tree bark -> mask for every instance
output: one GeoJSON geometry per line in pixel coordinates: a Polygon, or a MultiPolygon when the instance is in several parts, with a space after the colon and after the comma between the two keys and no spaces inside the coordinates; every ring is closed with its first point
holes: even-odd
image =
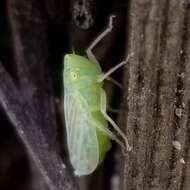
{"type": "Polygon", "coordinates": [[[125,165],[123,173],[123,190],[139,189],[166,190],[184,190],[189,189],[190,181],[189,148],[190,138],[189,133],[190,129],[189,122],[189,96],[190,91],[189,87],[190,73],[189,55],[190,41],[189,35],[190,21],[188,4],[184,2],[175,0],[168,1],[144,0],[141,1],[133,0],[130,5],[129,14],[129,46],[128,53],[133,55],[129,63],[125,73],[125,93],[124,98],[127,109],[125,122],[127,135],[130,139],[133,149],[125,159],[125,165]]]}

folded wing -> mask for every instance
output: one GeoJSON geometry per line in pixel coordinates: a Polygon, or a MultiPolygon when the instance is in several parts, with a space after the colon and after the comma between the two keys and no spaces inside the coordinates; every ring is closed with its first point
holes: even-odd
{"type": "Polygon", "coordinates": [[[73,167],[74,167],[76,175],[80,176],[83,175],[87,175],[93,172],[96,168],[98,164],[99,160],[99,149],[97,139],[96,128],[96,124],[92,117],[91,116],[90,112],[82,103],[82,98],[78,95],[70,94],[66,94],[64,97],[64,107],[66,127],[67,137],[67,141],[70,159],[73,167]]]}

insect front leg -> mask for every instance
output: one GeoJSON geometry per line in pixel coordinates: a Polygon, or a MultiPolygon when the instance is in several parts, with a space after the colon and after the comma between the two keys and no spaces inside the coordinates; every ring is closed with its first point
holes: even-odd
{"type": "Polygon", "coordinates": [[[101,111],[106,120],[110,123],[113,127],[120,135],[123,139],[124,140],[127,151],[129,151],[133,148],[129,145],[128,140],[126,136],[121,130],[115,122],[110,118],[106,112],[106,103],[107,105],[106,100],[106,96],[104,91],[102,89],[101,92],[101,111]]]}
{"type": "Polygon", "coordinates": [[[109,26],[95,39],[87,49],[86,52],[89,59],[93,62],[99,66],[99,63],[92,51],[92,49],[106,36],[110,31],[111,33],[111,31],[113,27],[113,19],[115,16],[116,15],[111,15],[109,19],[109,26]]]}

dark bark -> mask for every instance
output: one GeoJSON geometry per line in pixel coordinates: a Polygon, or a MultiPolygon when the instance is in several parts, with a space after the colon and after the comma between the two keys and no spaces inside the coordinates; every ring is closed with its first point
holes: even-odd
{"type": "Polygon", "coordinates": [[[135,0],[131,2],[129,17],[130,22],[129,35],[129,53],[134,53],[127,70],[125,79],[126,87],[125,97],[127,108],[126,118],[127,133],[134,148],[133,150],[125,160],[124,178],[123,189],[152,189],[156,190],[175,189],[189,189],[189,108],[189,29],[190,25],[188,4],[185,4],[180,1],[137,1],[135,0]],[[182,146],[176,146],[176,141],[182,146]]]}

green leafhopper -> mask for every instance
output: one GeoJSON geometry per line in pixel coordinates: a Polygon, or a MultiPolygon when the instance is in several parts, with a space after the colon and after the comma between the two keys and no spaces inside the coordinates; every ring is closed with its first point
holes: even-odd
{"type": "Polygon", "coordinates": [[[122,66],[126,64],[128,58],[111,69],[107,72],[103,73],[99,64],[92,52],[92,50],[97,43],[112,30],[113,15],[111,16],[108,28],[96,38],[87,50],[88,59],[82,56],[74,54],[66,54],[64,58],[64,109],[67,138],[67,142],[70,160],[76,175],[80,176],[84,175],[88,175],[92,173],[103,159],[110,147],[110,139],[114,140],[125,150],[129,151],[131,148],[128,143],[127,138],[114,121],[110,118],[106,112],[106,95],[103,86],[103,81],[109,77],[109,75],[122,66]],[[108,121],[123,139],[124,143],[117,138],[108,128],[108,121]]]}

